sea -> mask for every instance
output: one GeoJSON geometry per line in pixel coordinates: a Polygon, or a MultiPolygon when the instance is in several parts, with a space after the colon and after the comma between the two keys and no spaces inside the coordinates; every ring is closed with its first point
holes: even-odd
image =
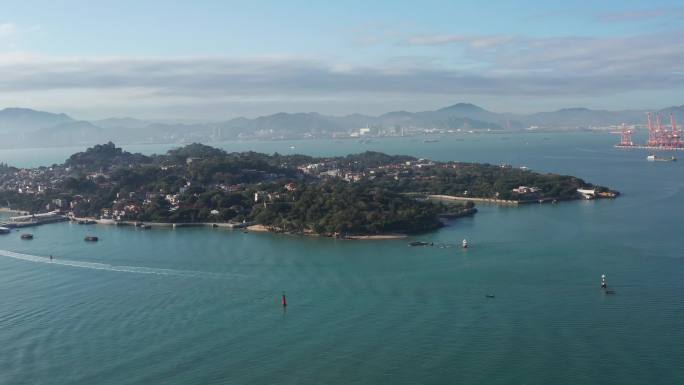
{"type": "MultiPolygon", "coordinates": [[[[443,136],[438,142],[425,142],[420,138],[391,138],[361,143],[356,140],[245,141],[212,144],[227,150],[329,156],[373,150],[432,159],[511,164],[541,172],[568,174],[621,191],[619,199],[508,207],[479,205],[476,216],[454,220],[442,229],[400,240],[351,241],[205,228],[153,229],[58,223],[0,235],[0,385],[124,384],[259,384],[393,384],[585,384],[684,385],[684,257],[681,244],[684,221],[684,165],[679,162],[647,162],[648,151],[615,149],[616,136],[605,133],[515,134],[443,136]],[[413,240],[432,242],[435,246],[409,247],[413,240]],[[599,288],[602,273],[614,295],[599,288]],[[466,238],[470,248],[449,247],[466,238]],[[33,232],[34,240],[21,240],[20,233],[33,232]],[[99,236],[100,242],[83,242],[86,235],[99,236]],[[281,307],[281,295],[286,294],[288,307],[281,307]]],[[[0,161],[22,167],[57,164],[84,147],[0,150],[0,161]]],[[[171,145],[137,145],[123,149],[149,154],[165,152],[171,145]]]]}

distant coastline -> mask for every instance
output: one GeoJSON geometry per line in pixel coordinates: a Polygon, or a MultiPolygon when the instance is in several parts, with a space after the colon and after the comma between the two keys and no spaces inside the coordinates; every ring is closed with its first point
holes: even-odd
{"type": "MultiPolygon", "coordinates": [[[[127,145],[164,144],[181,146],[191,142],[219,143],[224,141],[338,139],[361,140],[404,137],[420,138],[459,135],[573,132],[608,132],[615,129],[618,122],[634,125],[644,124],[644,110],[605,111],[582,108],[572,108],[528,114],[513,114],[490,111],[474,104],[463,102],[433,110],[417,111],[394,111],[376,115],[351,114],[342,116],[313,113],[295,113],[279,112],[252,118],[238,117],[225,121],[197,120],[168,120],[164,121],[127,118],[111,118],[89,121],[73,118],[63,113],[55,113],[24,108],[6,108],[0,110],[0,126],[13,128],[0,134],[0,147],[13,149],[20,148],[90,146],[109,139],[127,145]],[[59,135],[54,135],[54,128],[58,128],[59,135]]],[[[683,107],[674,106],[661,109],[663,113],[673,110],[680,114],[683,107]]]]}

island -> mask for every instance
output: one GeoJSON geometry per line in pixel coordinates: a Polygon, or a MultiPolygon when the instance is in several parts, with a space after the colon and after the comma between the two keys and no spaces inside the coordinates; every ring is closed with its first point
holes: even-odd
{"type": "Polygon", "coordinates": [[[198,143],[171,150],[165,154],[149,156],[127,152],[109,142],[72,155],[63,163],[47,167],[21,168],[0,164],[0,203],[33,214],[53,212],[86,224],[95,221],[118,224],[212,225],[216,226],[247,227],[269,231],[346,238],[390,238],[394,235],[418,233],[437,229],[450,219],[476,214],[475,201],[513,204],[616,197],[619,192],[588,183],[577,177],[536,172],[512,166],[455,162],[440,162],[403,155],[391,155],[371,151],[339,157],[319,157],[248,152],[231,153],[198,143]]]}

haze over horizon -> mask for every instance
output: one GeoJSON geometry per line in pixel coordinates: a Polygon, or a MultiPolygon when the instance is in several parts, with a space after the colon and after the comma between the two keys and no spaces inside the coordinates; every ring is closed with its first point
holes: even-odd
{"type": "Polygon", "coordinates": [[[79,0],[55,4],[46,1],[8,2],[0,19],[0,107],[21,107],[64,113],[86,120],[126,115],[144,119],[192,119],[211,120],[261,116],[281,112],[316,112],[332,115],[359,113],[373,115],[399,110],[418,111],[431,110],[466,101],[496,112],[527,113],[577,107],[612,110],[655,109],[684,104],[684,29],[680,23],[684,10],[679,1],[631,2],[606,1],[599,3],[548,4],[541,2],[492,2],[488,13],[483,15],[478,5],[427,0],[422,7],[391,2],[326,4],[263,2],[256,4],[227,4],[216,1],[196,2],[192,5],[153,1],[142,4],[128,0],[95,4],[79,0]]]}

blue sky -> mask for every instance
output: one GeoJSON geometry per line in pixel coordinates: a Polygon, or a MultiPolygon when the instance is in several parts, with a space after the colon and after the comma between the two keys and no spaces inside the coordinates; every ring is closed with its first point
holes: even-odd
{"type": "Polygon", "coordinates": [[[362,113],[377,114],[393,110],[425,110],[461,102],[472,102],[494,111],[529,112],[575,106],[610,109],[653,108],[684,104],[684,4],[680,1],[581,1],[565,2],[527,1],[356,1],[338,2],[276,1],[8,1],[4,1],[0,21],[0,106],[21,106],[63,112],[89,119],[110,116],[136,116],[146,118],[220,119],[243,115],[250,116],[286,111],[316,111],[332,114],[362,113]]]}

